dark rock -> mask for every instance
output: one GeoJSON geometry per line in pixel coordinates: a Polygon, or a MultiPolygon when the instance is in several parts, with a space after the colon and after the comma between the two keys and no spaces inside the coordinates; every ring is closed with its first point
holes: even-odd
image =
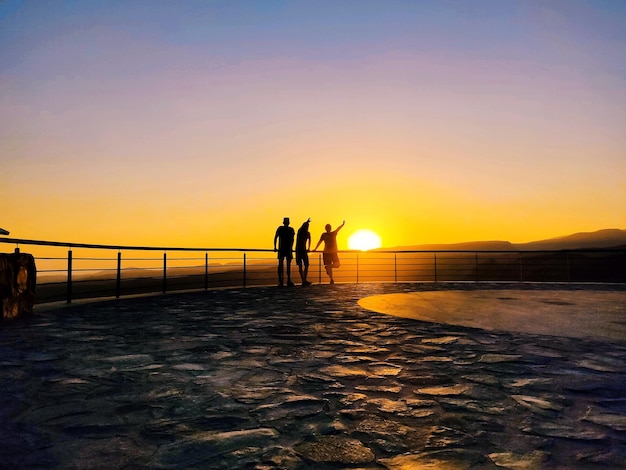
{"type": "Polygon", "coordinates": [[[507,468],[526,469],[541,468],[544,462],[548,460],[550,456],[547,452],[536,450],[526,454],[518,454],[511,452],[505,452],[489,454],[489,457],[497,466],[507,468]]]}
{"type": "Polygon", "coordinates": [[[318,399],[312,396],[300,395],[295,395],[274,403],[262,405],[253,410],[252,413],[264,421],[272,421],[285,418],[294,419],[317,415],[323,411],[327,406],[329,400],[323,399],[318,399]]]}
{"type": "Polygon", "coordinates": [[[583,418],[583,420],[587,421],[604,426],[606,426],[619,431],[626,431],[626,418],[623,414],[609,413],[596,410],[589,408],[583,418]]]}
{"type": "Polygon", "coordinates": [[[356,428],[355,435],[364,441],[374,443],[387,452],[397,453],[423,449],[431,435],[433,427],[428,425],[421,425],[418,427],[411,427],[396,421],[383,418],[373,415],[360,422],[356,428]]]}
{"type": "Polygon", "coordinates": [[[325,463],[360,464],[372,462],[375,458],[374,452],[360,441],[356,439],[339,436],[326,436],[317,441],[304,443],[299,445],[296,450],[308,460],[318,463],[327,462],[325,463]]]}
{"type": "Polygon", "coordinates": [[[527,408],[532,412],[546,416],[552,416],[563,410],[564,407],[551,398],[551,399],[524,395],[512,395],[511,397],[519,404],[527,408]]]}
{"type": "Polygon", "coordinates": [[[461,449],[451,449],[442,451],[424,452],[417,454],[412,454],[408,453],[384,459],[380,459],[380,463],[390,470],[399,470],[412,468],[419,469],[446,469],[457,470],[474,468],[489,469],[494,469],[501,468],[484,456],[479,453],[461,449]]]}
{"type": "Polygon", "coordinates": [[[603,440],[607,438],[606,432],[593,429],[582,429],[572,424],[571,425],[552,422],[540,422],[528,427],[522,428],[523,431],[544,436],[579,440],[586,441],[603,440]]]}
{"type": "Polygon", "coordinates": [[[173,443],[161,446],[155,456],[157,461],[155,468],[186,468],[202,466],[206,468],[211,462],[220,457],[225,460],[229,454],[247,449],[263,448],[280,435],[274,428],[257,428],[247,430],[224,432],[200,432],[173,443]]]}
{"type": "Polygon", "coordinates": [[[301,467],[303,463],[299,456],[291,449],[277,446],[270,449],[263,454],[262,459],[263,465],[258,465],[257,468],[280,469],[296,468],[301,467]]]}

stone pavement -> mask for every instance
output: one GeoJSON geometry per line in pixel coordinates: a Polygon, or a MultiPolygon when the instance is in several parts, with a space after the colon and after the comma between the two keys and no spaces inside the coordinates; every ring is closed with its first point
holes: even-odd
{"type": "MultiPolygon", "coordinates": [[[[213,469],[367,469],[626,468],[626,342],[488,330],[420,321],[372,312],[357,304],[368,295],[439,291],[518,289],[551,291],[552,285],[481,284],[355,284],[285,288],[267,287],[178,294],[86,304],[40,311],[30,320],[0,326],[0,468],[213,469]]],[[[567,286],[573,292],[624,291],[624,286],[567,286]]]]}
{"type": "Polygon", "coordinates": [[[554,289],[549,290],[509,289],[503,287],[499,289],[461,290],[442,290],[426,292],[393,293],[368,296],[358,301],[360,305],[369,310],[425,321],[498,331],[581,338],[601,341],[626,340],[626,291],[554,289]]]}

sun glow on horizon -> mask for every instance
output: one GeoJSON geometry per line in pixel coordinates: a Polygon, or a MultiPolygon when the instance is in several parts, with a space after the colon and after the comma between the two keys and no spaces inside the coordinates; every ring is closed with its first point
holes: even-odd
{"type": "Polygon", "coordinates": [[[348,245],[349,249],[365,251],[372,249],[378,248],[382,246],[382,241],[380,236],[371,230],[367,229],[360,229],[349,236],[348,241],[348,245]]]}

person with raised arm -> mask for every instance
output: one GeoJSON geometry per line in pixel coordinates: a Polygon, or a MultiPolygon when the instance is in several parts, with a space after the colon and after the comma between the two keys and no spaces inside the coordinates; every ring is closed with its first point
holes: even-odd
{"type": "Polygon", "coordinates": [[[337,238],[337,234],[341,228],[345,225],[345,220],[334,231],[330,224],[326,224],[325,229],[326,230],[321,236],[316,246],[313,251],[316,251],[320,244],[324,241],[323,258],[323,262],[327,273],[330,279],[330,284],[334,284],[333,269],[336,269],[340,267],[340,261],[338,255],[337,238]]]}

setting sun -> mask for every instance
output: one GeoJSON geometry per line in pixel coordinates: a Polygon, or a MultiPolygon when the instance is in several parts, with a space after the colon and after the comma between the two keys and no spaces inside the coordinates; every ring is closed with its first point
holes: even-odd
{"type": "Polygon", "coordinates": [[[368,229],[360,229],[350,235],[348,239],[348,243],[349,249],[365,251],[368,250],[381,247],[382,243],[381,237],[374,232],[368,229]]]}

